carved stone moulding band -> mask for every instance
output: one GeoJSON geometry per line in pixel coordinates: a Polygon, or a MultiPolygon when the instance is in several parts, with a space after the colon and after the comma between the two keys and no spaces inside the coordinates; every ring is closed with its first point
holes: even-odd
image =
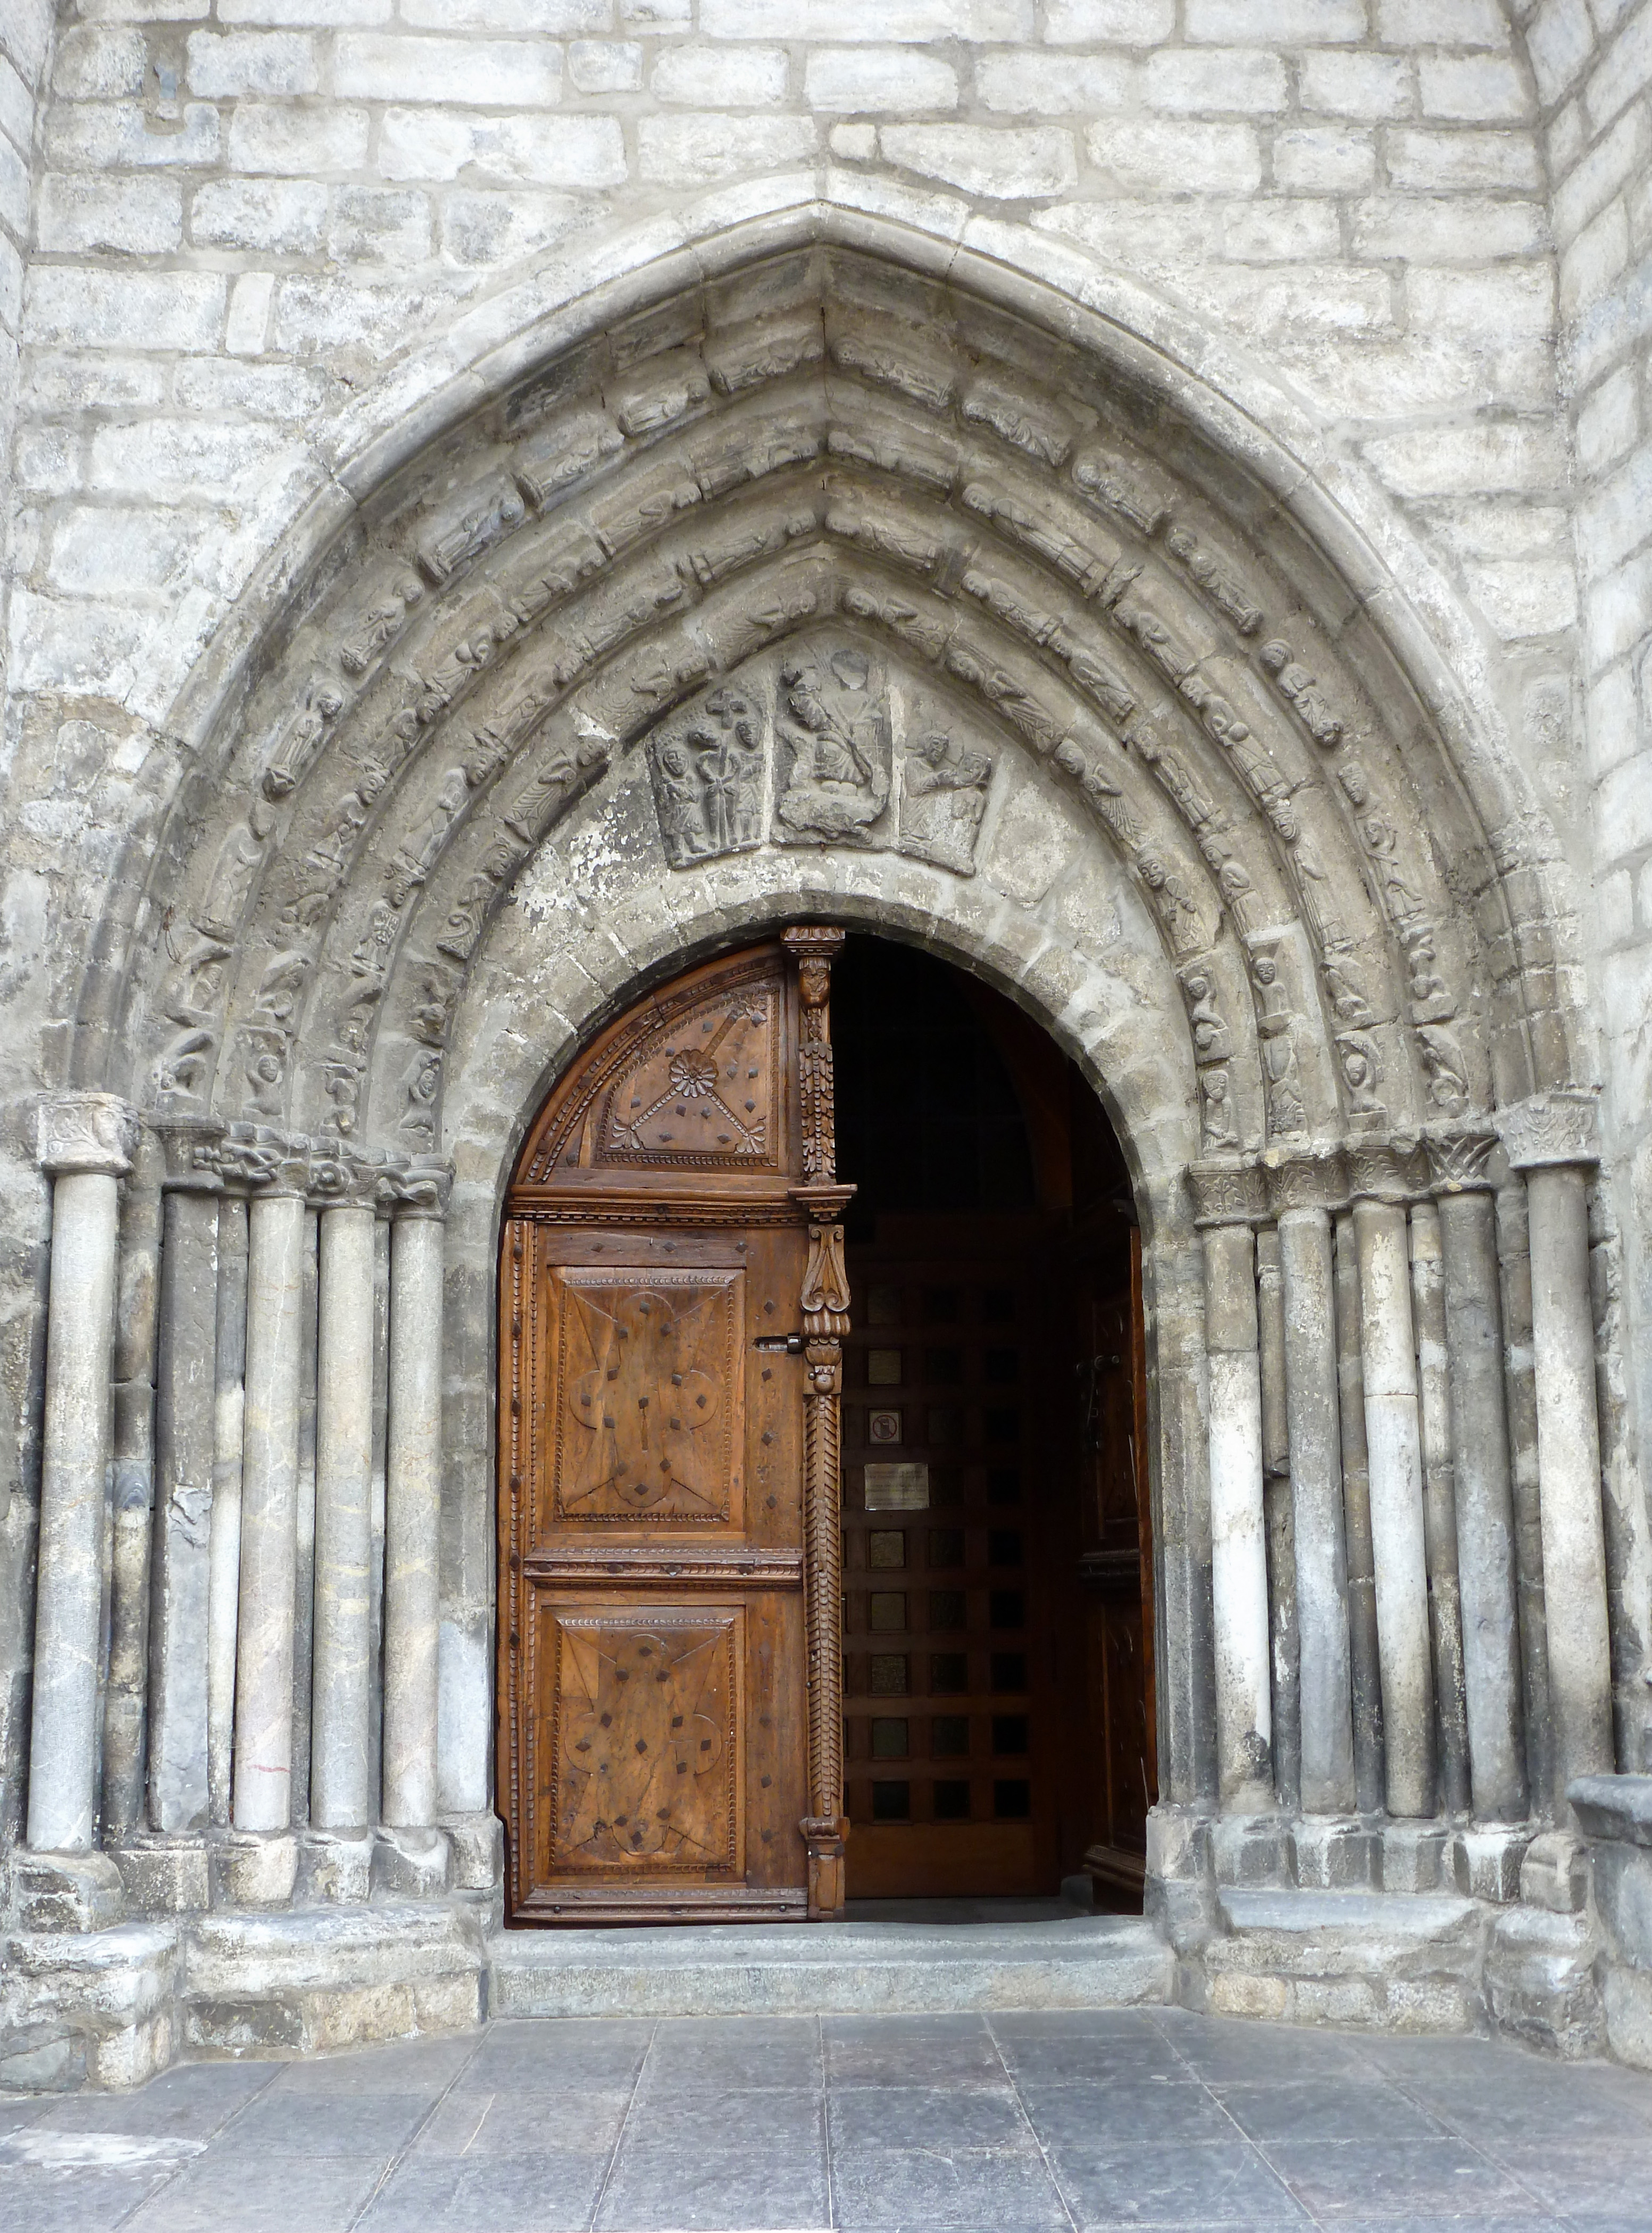
{"type": "Polygon", "coordinates": [[[1491,1159],[1499,1144],[1499,1136],[1494,1130],[1474,1128],[1428,1129],[1423,1137],[1434,1193],[1447,1195],[1493,1188],[1494,1182],[1488,1171],[1491,1159]]]}
{"type": "Polygon", "coordinates": [[[1494,1121],[1512,1168],[1521,1170],[1551,1166],[1597,1164],[1600,1156],[1598,1112],[1596,1093],[1587,1089],[1542,1093],[1495,1113],[1494,1121]]]}
{"type": "Polygon", "coordinates": [[[1200,1228],[1239,1224],[1257,1224],[1269,1214],[1264,1173],[1256,1162],[1217,1161],[1213,1159],[1189,1164],[1186,1176],[1193,1203],[1195,1225],[1200,1228]]]}
{"type": "Polygon", "coordinates": [[[121,1098],[105,1092],[75,1092],[54,1095],[42,1103],[36,1115],[36,1160],[42,1170],[52,1175],[76,1173],[101,1173],[120,1177],[128,1171],[138,1136],[139,1121],[136,1112],[121,1098]]]}

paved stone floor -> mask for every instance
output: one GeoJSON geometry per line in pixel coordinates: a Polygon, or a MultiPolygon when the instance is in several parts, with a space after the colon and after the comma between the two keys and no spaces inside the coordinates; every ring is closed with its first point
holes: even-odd
{"type": "Polygon", "coordinates": [[[1378,2039],[1226,2022],[1156,2010],[1077,2014],[500,2021],[480,2032],[294,2063],[213,2063],[178,2067],[137,2093],[0,2101],[0,2230],[10,2233],[664,2233],[664,2229],[953,2229],[954,2233],[1023,2233],[1023,2229],[1322,2225],[1361,2233],[1462,2223],[1477,2233],[1645,2233],[1652,2224],[1652,2079],[1608,2066],[1565,2067],[1485,2042],[1378,2039]]]}

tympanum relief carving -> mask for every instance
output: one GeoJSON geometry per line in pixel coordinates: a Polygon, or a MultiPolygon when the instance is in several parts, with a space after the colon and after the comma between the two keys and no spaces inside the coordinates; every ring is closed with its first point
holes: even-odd
{"type": "Polygon", "coordinates": [[[763,843],[891,850],[963,876],[971,875],[993,783],[995,755],[966,731],[955,710],[931,692],[893,676],[881,654],[849,638],[835,635],[793,639],[683,709],[654,732],[647,747],[654,805],[667,858],[674,869],[757,848],[763,843]]]}

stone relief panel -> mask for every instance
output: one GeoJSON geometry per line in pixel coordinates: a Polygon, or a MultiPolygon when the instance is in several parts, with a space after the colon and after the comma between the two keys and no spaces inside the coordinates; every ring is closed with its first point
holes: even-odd
{"type": "Polygon", "coordinates": [[[771,843],[894,850],[965,877],[974,873],[978,844],[993,787],[996,755],[938,693],[892,672],[882,654],[847,635],[826,633],[791,638],[672,716],[649,736],[646,755],[660,843],[671,868],[680,869],[771,843]]]}

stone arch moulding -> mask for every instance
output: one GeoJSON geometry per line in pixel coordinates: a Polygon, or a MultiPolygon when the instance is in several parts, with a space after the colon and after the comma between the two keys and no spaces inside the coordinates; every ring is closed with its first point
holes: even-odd
{"type": "MultiPolygon", "coordinates": [[[[421,1420],[442,1356],[441,1761],[427,1775],[420,1731],[436,1718],[426,1615],[387,1599],[385,1778],[394,1881],[419,1880],[433,1815],[487,1807],[492,1249],[514,1149],[560,1061],[645,982],[751,928],[823,915],[932,941],[1018,996],[1083,1064],[1113,1111],[1141,1201],[1154,1357],[1161,1773],[1169,1805],[1154,1871],[1330,1871],[1322,1829],[1287,1863],[1279,1821],[1474,1813],[1504,1826],[1562,1811],[1568,1775],[1612,1764],[1598,1468],[1575,1420],[1594,1406],[1583,1204],[1593,1115],[1538,827],[1399,593],[1304,465],[1135,338],[966,252],[903,260],[892,227],[634,279],[622,309],[530,358],[355,502],[325,547],[276,567],[284,584],[181,767],[141,882],[115,897],[81,1019],[79,1084],[125,1092],[182,1153],[171,1182],[251,1190],[253,1326],[296,1373],[291,1266],[306,1196],[322,1221],[319,1309],[355,1324],[374,1281],[369,1210],[390,1208],[391,1510],[421,1514],[414,1571],[434,1610],[437,1540],[424,1457],[395,1445],[399,1310],[421,1420]],[[1532,1450],[1468,1331],[1499,1307],[1489,1189],[1518,1165],[1539,1316],[1536,1413],[1550,1627],[1512,1563],[1532,1450]],[[1264,1482],[1290,1480],[1300,1675],[1273,1680],[1264,1482]],[[412,1268],[445,1261],[446,1329],[421,1315],[412,1268]]],[[[279,1535],[294,1455],[260,1445],[244,1510],[279,1535]]],[[[279,1838],[291,1816],[274,1784],[240,1829],[279,1838]]],[[[336,1722],[316,1637],[315,1742],[336,1722]]]]}

